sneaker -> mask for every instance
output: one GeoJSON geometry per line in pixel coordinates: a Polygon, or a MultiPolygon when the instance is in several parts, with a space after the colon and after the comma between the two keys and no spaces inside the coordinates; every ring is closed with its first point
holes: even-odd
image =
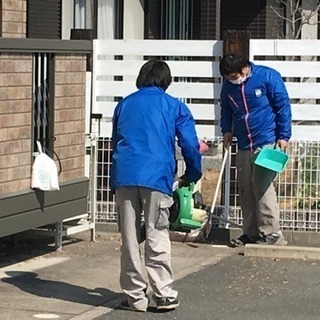
{"type": "Polygon", "coordinates": [[[138,312],[146,312],[147,310],[147,308],[143,309],[139,309],[134,307],[135,306],[130,306],[127,299],[125,300],[123,300],[120,304],[120,309],[133,311],[138,312]]]}
{"type": "Polygon", "coordinates": [[[249,236],[245,234],[244,234],[239,237],[239,238],[230,240],[232,241],[230,242],[236,247],[244,246],[249,243],[256,243],[258,239],[259,238],[254,238],[249,236]]]}
{"type": "Polygon", "coordinates": [[[258,244],[271,245],[276,245],[283,246],[287,245],[287,241],[285,239],[282,234],[276,235],[271,234],[264,236],[260,241],[259,239],[256,243],[258,244]]]}
{"type": "Polygon", "coordinates": [[[178,299],[173,300],[173,301],[168,298],[157,298],[155,299],[157,307],[156,305],[157,310],[170,310],[174,309],[179,306],[180,303],[178,299]]]}

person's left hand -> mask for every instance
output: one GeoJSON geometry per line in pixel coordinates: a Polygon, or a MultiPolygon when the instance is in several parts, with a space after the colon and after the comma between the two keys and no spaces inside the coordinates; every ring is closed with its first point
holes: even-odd
{"type": "Polygon", "coordinates": [[[280,138],[277,142],[277,146],[279,147],[281,151],[285,151],[287,149],[288,145],[288,141],[281,139],[280,138]]]}
{"type": "Polygon", "coordinates": [[[199,152],[202,154],[208,150],[209,148],[207,144],[202,140],[199,139],[198,141],[199,143],[200,149],[199,147],[199,152]]]}
{"type": "Polygon", "coordinates": [[[185,174],[181,176],[178,181],[179,181],[179,188],[184,187],[189,187],[190,183],[187,179],[185,175],[185,174]]]}

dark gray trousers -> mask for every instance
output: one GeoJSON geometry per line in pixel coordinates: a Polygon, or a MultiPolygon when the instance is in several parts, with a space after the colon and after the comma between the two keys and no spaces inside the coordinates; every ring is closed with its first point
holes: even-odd
{"type": "Polygon", "coordinates": [[[240,203],[243,215],[243,220],[244,233],[252,237],[257,237],[270,234],[280,234],[279,215],[279,207],[277,202],[274,181],[277,175],[275,172],[253,164],[253,161],[256,154],[249,150],[239,150],[237,154],[236,161],[240,203]]]}

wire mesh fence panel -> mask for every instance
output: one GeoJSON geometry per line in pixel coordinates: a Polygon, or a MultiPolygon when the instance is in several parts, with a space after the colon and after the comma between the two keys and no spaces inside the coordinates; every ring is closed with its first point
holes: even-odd
{"type": "Polygon", "coordinates": [[[290,144],[288,151],[291,160],[285,171],[278,177],[277,195],[279,200],[281,224],[283,228],[287,229],[302,230],[309,230],[318,231],[320,226],[319,224],[320,200],[319,196],[320,162],[320,143],[317,141],[295,141],[290,144]]]}
{"type": "MultiPolygon", "coordinates": [[[[320,227],[320,199],[319,195],[320,171],[320,142],[306,141],[291,141],[287,150],[290,160],[285,170],[277,176],[275,182],[277,197],[280,209],[280,222],[282,229],[308,231],[306,230],[319,231],[320,227]]],[[[96,186],[95,197],[96,202],[95,206],[97,223],[113,223],[117,221],[117,212],[113,194],[111,194],[110,183],[111,153],[111,139],[104,137],[98,137],[96,143],[97,150],[96,165],[96,184],[91,184],[96,186]]],[[[243,221],[239,198],[237,183],[237,172],[235,162],[235,158],[237,151],[237,146],[234,142],[231,147],[231,160],[226,170],[229,170],[229,181],[224,180],[216,205],[216,210],[217,214],[223,215],[231,221],[241,225],[243,221]]],[[[205,141],[209,146],[209,150],[202,156],[203,176],[199,184],[199,190],[202,194],[204,202],[207,206],[210,206],[216,186],[217,178],[221,165],[223,155],[222,144],[216,141],[205,141]]],[[[185,167],[182,160],[178,160],[179,174],[183,174],[185,167]]],[[[91,147],[87,146],[87,154],[90,155],[91,147]]]]}
{"type": "MultiPolygon", "coordinates": [[[[290,160],[285,170],[277,175],[275,182],[276,191],[280,212],[280,224],[282,229],[308,231],[319,231],[320,225],[319,219],[320,207],[319,189],[320,169],[320,142],[316,141],[291,141],[287,150],[290,160]]],[[[230,192],[230,198],[229,219],[239,224],[242,224],[242,214],[238,198],[239,196],[236,185],[237,181],[235,166],[232,161],[229,170],[231,171],[230,192]]],[[[235,159],[236,149],[236,144],[232,146],[232,158],[235,159]]]]}
{"type": "MultiPolygon", "coordinates": [[[[99,223],[116,222],[117,220],[116,204],[115,203],[114,196],[111,192],[110,181],[111,157],[111,138],[102,137],[98,137],[96,140],[96,146],[97,150],[96,157],[96,184],[91,183],[91,187],[95,184],[95,210],[96,222],[99,223]]],[[[93,151],[92,145],[87,146],[87,154],[91,155],[93,151]]],[[[91,211],[91,198],[89,201],[89,207],[91,211]]],[[[90,171],[90,178],[92,175],[90,171]]]]}

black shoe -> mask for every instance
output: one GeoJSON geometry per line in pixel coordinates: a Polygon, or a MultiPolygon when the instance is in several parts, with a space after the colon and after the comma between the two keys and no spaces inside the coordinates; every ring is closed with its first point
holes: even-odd
{"type": "Polygon", "coordinates": [[[146,312],[147,310],[147,308],[143,309],[138,309],[134,307],[129,305],[127,298],[126,300],[123,300],[120,304],[120,309],[133,311],[138,312],[146,312]]]}
{"type": "Polygon", "coordinates": [[[256,243],[258,239],[256,238],[251,237],[245,234],[244,234],[239,237],[239,238],[230,240],[232,241],[230,242],[236,247],[244,246],[249,243],[256,243]]]}
{"type": "Polygon", "coordinates": [[[170,310],[174,309],[179,306],[180,303],[178,299],[173,300],[173,301],[168,298],[156,298],[155,300],[157,307],[156,305],[157,310],[170,310]]]}
{"type": "Polygon", "coordinates": [[[258,244],[271,245],[276,245],[283,246],[287,245],[287,242],[281,232],[281,234],[277,235],[273,235],[271,234],[264,236],[260,241],[259,239],[256,243],[258,244]]]}

